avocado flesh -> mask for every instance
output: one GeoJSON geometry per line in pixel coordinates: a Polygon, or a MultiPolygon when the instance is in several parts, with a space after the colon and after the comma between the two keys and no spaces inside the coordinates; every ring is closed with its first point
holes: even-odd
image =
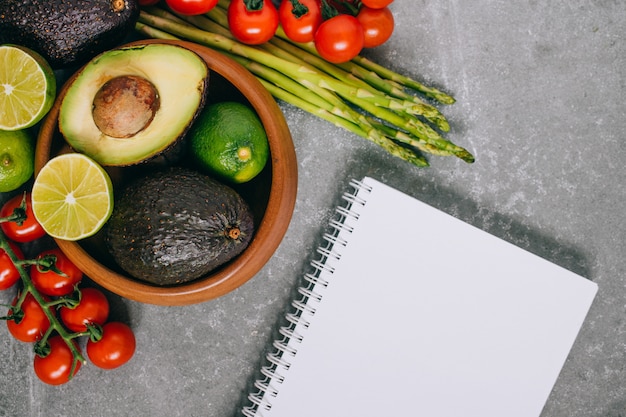
{"type": "Polygon", "coordinates": [[[182,167],[170,167],[163,170],[155,171],[134,181],[125,188],[115,202],[113,214],[105,227],[105,241],[110,254],[120,267],[135,278],[160,286],[179,284],[200,278],[239,255],[248,245],[254,233],[253,217],[248,205],[235,190],[203,174],[182,167]]]}
{"type": "Polygon", "coordinates": [[[139,15],[139,5],[137,0],[0,0],[0,44],[13,43],[28,47],[40,53],[54,69],[58,69],[81,65],[98,54],[119,44],[133,29],[139,15]]]}
{"type": "Polygon", "coordinates": [[[195,53],[183,47],[169,44],[147,44],[138,46],[131,46],[105,52],[91,60],[77,75],[68,87],[59,111],[59,129],[67,142],[73,149],[91,157],[102,165],[113,166],[124,166],[133,165],[155,157],[175,145],[184,135],[203,106],[208,88],[209,70],[205,61],[195,53]],[[110,80],[124,76],[137,76],[150,82],[158,92],[159,106],[149,124],[131,137],[120,138],[105,134],[98,127],[93,115],[94,100],[101,88],[110,80]]]}

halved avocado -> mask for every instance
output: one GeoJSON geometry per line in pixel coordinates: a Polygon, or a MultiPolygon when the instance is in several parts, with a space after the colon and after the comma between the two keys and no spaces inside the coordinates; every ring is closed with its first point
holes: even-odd
{"type": "Polygon", "coordinates": [[[72,148],[91,157],[102,165],[111,166],[128,166],[152,159],[173,147],[184,135],[204,106],[208,89],[209,70],[205,61],[194,52],[181,46],[157,43],[124,47],[102,53],[86,64],[72,81],[62,101],[59,112],[59,130],[72,148]]]}

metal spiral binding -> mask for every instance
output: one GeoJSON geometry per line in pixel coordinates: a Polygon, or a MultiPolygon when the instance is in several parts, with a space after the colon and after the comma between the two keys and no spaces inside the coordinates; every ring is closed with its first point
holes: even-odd
{"type": "Polygon", "coordinates": [[[329,286],[328,285],[328,281],[324,280],[322,277],[307,273],[307,274],[304,275],[303,279],[313,285],[319,285],[325,287],[329,286]]]}
{"type": "Polygon", "coordinates": [[[353,229],[352,227],[338,220],[332,220],[330,226],[335,229],[338,230],[344,230],[348,232],[352,233],[353,229]]]}
{"type": "Polygon", "coordinates": [[[316,301],[321,301],[322,296],[314,291],[306,287],[298,287],[298,292],[309,299],[312,299],[316,301]]]}
{"type": "Polygon", "coordinates": [[[299,333],[295,332],[293,328],[283,326],[279,328],[279,334],[283,335],[287,340],[294,339],[299,342],[301,342],[303,338],[299,333]]]}
{"type": "Polygon", "coordinates": [[[371,191],[371,187],[357,180],[350,181],[351,191],[344,194],[341,198],[347,203],[336,208],[336,217],[329,222],[329,231],[322,236],[326,244],[316,249],[320,257],[309,262],[314,271],[303,274],[302,284],[296,289],[300,297],[291,301],[290,310],[285,313],[283,323],[278,329],[279,336],[272,344],[272,350],[265,355],[266,363],[261,369],[259,378],[253,383],[256,391],[248,394],[249,403],[240,411],[244,417],[262,417],[262,412],[271,409],[271,398],[278,396],[279,385],[283,383],[284,377],[283,371],[289,370],[290,364],[289,358],[297,355],[297,350],[289,341],[301,342],[303,338],[296,330],[297,326],[308,327],[310,322],[304,317],[312,317],[316,311],[315,305],[322,300],[322,295],[315,289],[329,286],[328,281],[322,277],[322,273],[335,273],[331,262],[341,259],[341,249],[347,245],[347,241],[340,236],[340,231],[351,233],[353,228],[344,222],[348,218],[358,220],[360,214],[352,209],[354,205],[364,206],[367,202],[356,194],[361,190],[371,191]]]}
{"type": "Polygon", "coordinates": [[[346,241],[337,235],[329,234],[331,233],[327,233],[322,237],[329,243],[327,244],[336,246],[338,245],[344,247],[347,245],[347,241],[346,241]]]}
{"type": "Polygon", "coordinates": [[[285,341],[280,341],[276,340],[278,341],[274,341],[273,345],[275,348],[287,353],[291,354],[294,357],[297,352],[298,351],[294,348],[289,346],[288,345],[285,341]]]}
{"type": "Polygon", "coordinates": [[[261,371],[261,374],[267,378],[276,380],[278,383],[282,383],[284,379],[284,376],[275,372],[275,369],[272,369],[268,367],[264,367],[261,371]]]}
{"type": "Polygon", "coordinates": [[[324,256],[326,258],[331,258],[331,257],[337,260],[341,257],[339,253],[338,253],[332,249],[323,247],[318,247],[317,252],[324,256]]]}

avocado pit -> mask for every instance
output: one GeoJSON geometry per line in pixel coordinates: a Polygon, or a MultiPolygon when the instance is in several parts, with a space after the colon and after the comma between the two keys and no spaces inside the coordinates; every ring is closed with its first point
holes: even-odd
{"type": "Polygon", "coordinates": [[[94,122],[100,131],[106,135],[116,138],[131,138],[150,125],[160,107],[160,99],[157,89],[148,79],[135,75],[124,75],[109,79],[96,93],[93,101],[92,114],[94,122]]]}

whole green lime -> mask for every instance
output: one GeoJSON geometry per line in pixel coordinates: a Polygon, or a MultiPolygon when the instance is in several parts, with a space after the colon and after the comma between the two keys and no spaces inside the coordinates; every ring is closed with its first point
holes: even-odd
{"type": "Polygon", "coordinates": [[[29,180],[33,174],[34,168],[34,146],[33,141],[27,130],[7,131],[0,130],[0,192],[9,192],[17,189],[29,180]]]}
{"type": "Polygon", "coordinates": [[[269,146],[267,136],[262,124],[256,113],[247,105],[237,102],[228,101],[211,104],[204,109],[189,131],[190,151],[193,158],[202,169],[232,183],[243,183],[249,181],[259,174],[266,165],[269,155],[269,146]]]}

